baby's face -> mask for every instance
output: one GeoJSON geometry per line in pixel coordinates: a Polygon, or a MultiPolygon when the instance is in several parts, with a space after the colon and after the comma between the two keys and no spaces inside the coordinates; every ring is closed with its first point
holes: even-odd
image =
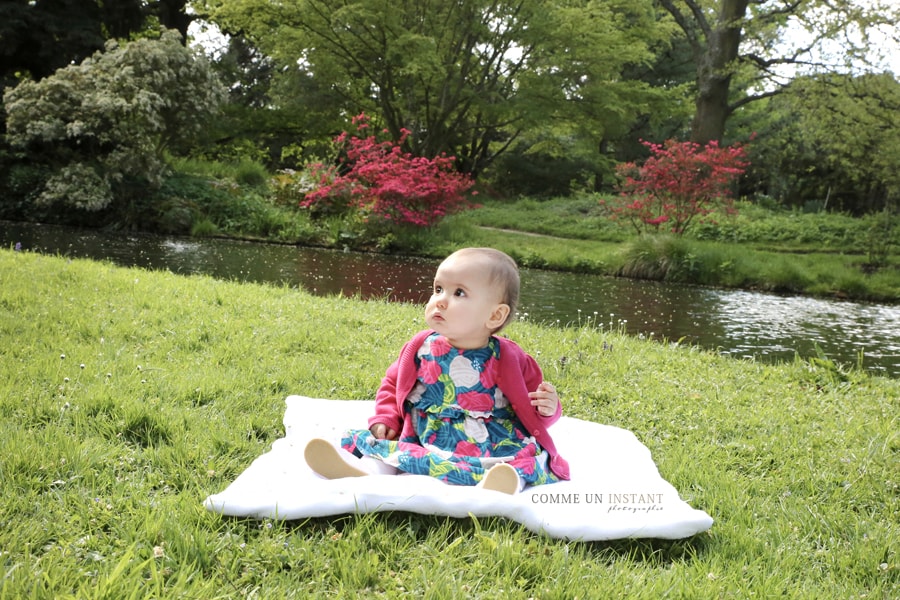
{"type": "Polygon", "coordinates": [[[479,348],[486,345],[490,336],[504,321],[510,309],[502,301],[499,286],[491,284],[488,268],[479,257],[457,257],[451,256],[440,265],[435,276],[432,295],[426,306],[425,316],[427,325],[448,339],[453,346],[462,349],[479,348]]]}

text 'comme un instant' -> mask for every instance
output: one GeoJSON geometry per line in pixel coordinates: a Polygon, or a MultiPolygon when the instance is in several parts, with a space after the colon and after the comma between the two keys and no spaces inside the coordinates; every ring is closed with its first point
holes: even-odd
{"type": "Polygon", "coordinates": [[[632,512],[645,512],[662,510],[663,493],[568,493],[536,492],[531,494],[531,502],[535,504],[557,504],[568,505],[583,504],[606,505],[609,512],[617,511],[632,512]]]}

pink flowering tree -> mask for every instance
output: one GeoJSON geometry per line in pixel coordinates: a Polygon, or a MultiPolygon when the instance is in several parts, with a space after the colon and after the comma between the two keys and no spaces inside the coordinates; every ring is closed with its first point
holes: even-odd
{"type": "Polygon", "coordinates": [[[740,145],[721,148],[715,140],[704,146],[691,142],[679,142],[669,140],[662,144],[643,142],[650,150],[651,155],[641,166],[629,162],[618,166],[620,201],[610,203],[614,218],[627,220],[640,233],[665,229],[680,236],[696,218],[705,216],[718,209],[733,212],[732,188],[749,165],[745,160],[745,149],[740,145]]]}
{"type": "Polygon", "coordinates": [[[373,225],[394,224],[417,227],[432,227],[449,214],[470,206],[469,199],[474,193],[471,189],[474,183],[469,176],[458,172],[454,166],[454,158],[443,155],[433,158],[415,157],[401,149],[410,132],[404,129],[399,140],[379,141],[375,135],[369,134],[370,124],[366,116],[362,114],[352,119],[357,128],[357,135],[352,136],[345,132],[335,138],[335,144],[344,151],[339,166],[311,165],[308,170],[316,188],[306,194],[300,203],[300,207],[309,209],[316,215],[356,212],[365,222],[373,225]]]}

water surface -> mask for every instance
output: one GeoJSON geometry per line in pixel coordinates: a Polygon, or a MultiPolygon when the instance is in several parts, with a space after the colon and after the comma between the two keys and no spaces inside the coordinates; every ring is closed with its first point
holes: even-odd
{"type": "MultiPolygon", "coordinates": [[[[873,304],[708,288],[579,274],[523,269],[520,319],[564,325],[590,322],[605,328],[620,328],[630,334],[699,345],[725,354],[771,362],[823,355],[843,365],[858,365],[880,374],[900,377],[900,306],[873,304]]],[[[121,265],[172,271],[177,274],[203,274],[230,280],[298,286],[320,296],[337,294],[418,303],[426,302],[438,260],[317,249],[273,244],[113,233],[34,224],[0,222],[0,242],[5,248],[20,243],[23,250],[105,260],[121,265]]]]}

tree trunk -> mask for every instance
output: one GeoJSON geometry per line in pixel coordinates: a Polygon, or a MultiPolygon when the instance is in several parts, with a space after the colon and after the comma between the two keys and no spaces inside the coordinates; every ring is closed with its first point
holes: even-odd
{"type": "Polygon", "coordinates": [[[721,141],[724,134],[726,121],[731,111],[729,107],[729,96],[732,62],[737,58],[742,34],[742,29],[749,0],[721,0],[721,5],[714,24],[707,32],[705,51],[697,58],[697,81],[698,93],[695,105],[696,109],[692,125],[691,141],[704,145],[710,141],[721,141]]]}

